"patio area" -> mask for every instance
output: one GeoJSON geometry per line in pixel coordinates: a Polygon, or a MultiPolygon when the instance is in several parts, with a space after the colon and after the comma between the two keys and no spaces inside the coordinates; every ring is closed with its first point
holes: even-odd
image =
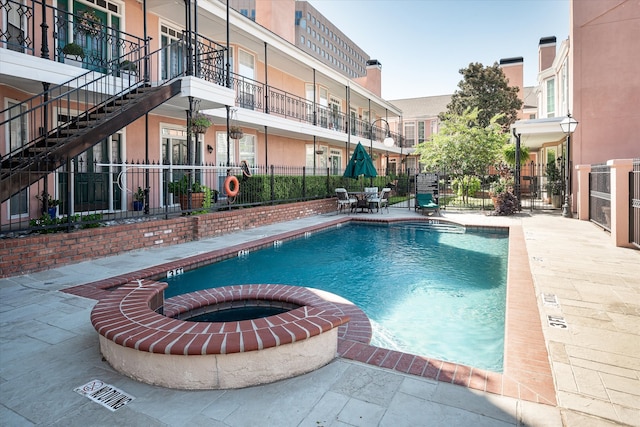
{"type": "MultiPolygon", "coordinates": [[[[509,217],[493,217],[482,214],[442,211],[444,217],[467,225],[522,225],[528,257],[556,390],[557,407],[490,393],[341,358],[313,372],[271,384],[235,390],[186,391],[150,386],[120,375],[101,359],[97,335],[88,318],[96,300],[71,295],[60,290],[272,235],[335,220],[336,212],[179,245],[136,252],[0,280],[0,317],[2,350],[0,356],[0,418],[8,425],[104,425],[337,426],[489,425],[579,426],[590,425],[640,425],[640,257],[640,251],[612,247],[609,236],[591,223],[561,217],[559,212],[541,211],[509,217]],[[135,398],[114,412],[73,391],[96,378],[135,398]],[[566,329],[553,326],[548,317],[563,319],[566,329]]],[[[356,219],[372,217],[412,218],[421,215],[410,209],[390,208],[390,212],[352,215],[356,219]]]]}

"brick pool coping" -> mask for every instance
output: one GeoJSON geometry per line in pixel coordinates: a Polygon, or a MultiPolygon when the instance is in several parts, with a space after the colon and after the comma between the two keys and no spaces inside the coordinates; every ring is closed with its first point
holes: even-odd
{"type": "MultiPolygon", "coordinates": [[[[376,347],[368,344],[371,337],[370,322],[350,313],[351,321],[339,328],[338,354],[342,357],[380,367],[496,394],[544,404],[556,405],[555,389],[544,338],[524,238],[522,226],[511,225],[509,229],[509,243],[504,368],[502,374],[463,365],[376,347]]],[[[405,222],[407,219],[392,219],[355,218],[345,217],[325,223],[267,237],[203,254],[63,290],[68,293],[99,300],[109,295],[112,289],[138,279],[158,280],[166,276],[166,272],[178,268],[191,269],[236,256],[240,250],[253,250],[272,245],[275,240],[283,241],[350,221],[387,223],[394,222],[405,222]]],[[[411,220],[415,221],[457,223],[442,219],[425,218],[411,220]]],[[[471,230],[505,228],[497,227],[466,225],[471,230]]]]}
{"type": "Polygon", "coordinates": [[[188,355],[226,354],[254,351],[304,340],[349,323],[350,312],[358,317],[367,317],[355,306],[325,299],[310,289],[285,285],[259,284],[229,286],[198,291],[163,300],[162,292],[168,284],[152,281],[141,281],[123,285],[98,302],[91,312],[91,322],[98,333],[119,345],[141,351],[162,354],[188,355]],[[199,322],[175,319],[180,314],[212,305],[244,300],[281,301],[301,306],[292,310],[265,318],[228,322],[199,322]],[[160,307],[164,308],[164,315],[156,312],[160,307]]]}

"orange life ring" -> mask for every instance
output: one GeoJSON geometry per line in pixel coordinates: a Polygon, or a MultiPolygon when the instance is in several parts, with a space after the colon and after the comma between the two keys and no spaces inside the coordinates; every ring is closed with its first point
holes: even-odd
{"type": "Polygon", "coordinates": [[[227,196],[231,197],[235,197],[238,193],[239,189],[239,183],[238,179],[234,176],[228,176],[225,181],[224,184],[224,188],[227,195],[227,196]],[[233,183],[233,190],[231,190],[231,183],[233,183]]]}

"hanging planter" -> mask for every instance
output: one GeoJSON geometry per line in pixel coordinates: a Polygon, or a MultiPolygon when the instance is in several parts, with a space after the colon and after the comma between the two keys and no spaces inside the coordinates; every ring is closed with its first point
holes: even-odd
{"type": "Polygon", "coordinates": [[[233,139],[241,139],[243,136],[243,131],[240,127],[236,126],[230,126],[229,131],[229,137],[233,139]]]}
{"type": "Polygon", "coordinates": [[[207,129],[214,123],[209,116],[202,114],[197,114],[191,118],[191,128],[193,132],[198,134],[202,134],[206,133],[207,129]]]}

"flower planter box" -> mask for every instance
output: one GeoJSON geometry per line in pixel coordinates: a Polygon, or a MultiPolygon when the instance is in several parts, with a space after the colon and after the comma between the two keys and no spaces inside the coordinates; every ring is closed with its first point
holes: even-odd
{"type": "MultiPolygon", "coordinates": [[[[191,193],[191,209],[198,209],[202,208],[205,193],[204,192],[200,193],[191,193]]],[[[189,210],[188,203],[188,194],[181,194],[179,197],[179,202],[182,210],[189,210]]]]}

